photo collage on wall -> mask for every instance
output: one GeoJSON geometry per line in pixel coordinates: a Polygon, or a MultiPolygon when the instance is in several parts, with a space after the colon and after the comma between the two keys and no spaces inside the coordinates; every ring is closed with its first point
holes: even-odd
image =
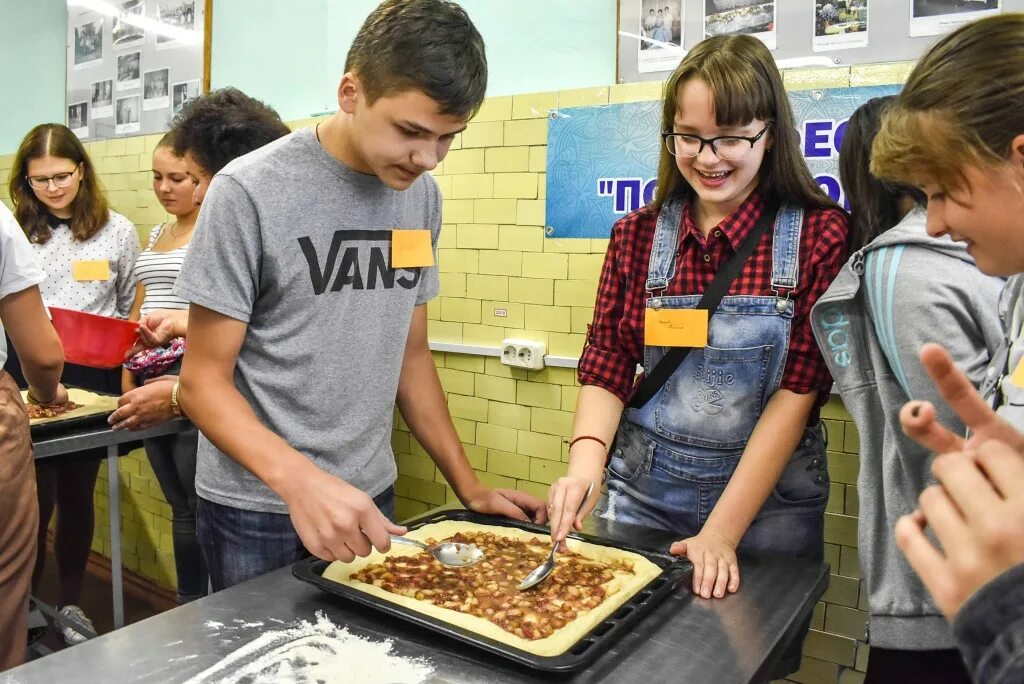
{"type": "Polygon", "coordinates": [[[108,16],[68,0],[67,124],[80,139],[97,139],[167,130],[171,118],[202,91],[204,34],[205,0],[118,0],[114,3],[116,14],[108,16]]]}
{"type": "MultiPolygon", "coordinates": [[[[624,45],[636,45],[636,74],[669,73],[686,54],[686,50],[701,40],[713,36],[746,34],[758,38],[771,50],[778,49],[778,26],[781,21],[785,31],[793,32],[795,20],[810,26],[810,46],[803,55],[866,48],[870,46],[870,14],[872,6],[882,22],[901,4],[909,17],[909,24],[903,23],[906,37],[932,36],[948,33],[966,23],[1002,11],[1002,0],[619,0],[621,17],[625,20],[619,32],[624,45]],[[687,38],[687,19],[691,24],[687,38]],[[700,34],[692,35],[699,25],[700,34]],[[696,12],[702,12],[702,16],[690,16],[696,12]]],[[[791,32],[785,37],[787,52],[793,52],[791,32]]],[[[846,62],[848,56],[838,55],[834,63],[846,62]]]]}

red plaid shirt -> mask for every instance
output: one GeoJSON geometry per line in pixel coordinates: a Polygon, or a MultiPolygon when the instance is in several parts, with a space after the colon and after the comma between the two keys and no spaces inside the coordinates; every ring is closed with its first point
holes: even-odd
{"type": "MultiPolygon", "coordinates": [[[[656,227],[657,211],[645,207],[622,218],[615,224],[601,274],[594,317],[579,365],[579,384],[601,386],[628,404],[634,388],[636,365],[642,363],[644,344],[644,319],[649,259],[656,227]]],[[[791,295],[795,305],[789,349],[781,387],[802,394],[817,390],[819,394],[811,418],[816,421],[819,407],[827,401],[832,380],[814,339],[809,320],[810,310],[835,277],[846,259],[848,224],[845,214],[835,209],[814,209],[805,212],[799,259],[799,283],[791,295]]],[[[713,279],[720,265],[725,264],[762,214],[764,202],[756,192],[705,238],[694,221],[688,205],[684,208],[675,275],[662,296],[702,294],[713,279]]],[[[773,296],[770,285],[772,261],[772,237],[770,232],[762,238],[729,290],[728,295],[773,296]]]]}

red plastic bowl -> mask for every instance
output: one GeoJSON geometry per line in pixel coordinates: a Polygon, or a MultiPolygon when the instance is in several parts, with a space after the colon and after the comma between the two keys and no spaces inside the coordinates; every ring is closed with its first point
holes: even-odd
{"type": "Polygon", "coordinates": [[[72,363],[98,368],[115,368],[123,363],[125,354],[133,345],[138,337],[136,331],[138,324],[134,322],[88,313],[54,307],[49,308],[53,324],[63,345],[65,360],[72,363]]]}

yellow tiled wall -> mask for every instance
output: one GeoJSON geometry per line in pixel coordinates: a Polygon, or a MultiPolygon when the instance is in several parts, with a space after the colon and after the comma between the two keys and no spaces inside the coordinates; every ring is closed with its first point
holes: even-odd
{"type": "MultiPolygon", "coordinates": [[[[547,114],[551,108],[658,99],[662,83],[638,83],[601,88],[489,98],[435,174],[444,196],[443,230],[438,252],[442,294],[429,305],[431,341],[497,348],[506,336],[524,337],[545,342],[552,356],[578,357],[591,315],[597,280],[607,240],[545,238],[544,215],[547,114]]],[[[472,465],[483,481],[495,486],[520,488],[544,498],[548,485],[565,472],[567,454],[562,439],[568,435],[578,389],[572,369],[550,367],[536,373],[502,366],[495,357],[435,351],[434,356],[454,420],[472,465]]],[[[830,589],[815,608],[812,632],[806,643],[803,669],[791,679],[806,683],[851,684],[862,681],[867,652],[864,644],[865,596],[860,587],[857,553],[857,431],[837,398],[826,406],[832,488],[826,521],[826,551],[832,570],[830,589]]],[[[169,510],[143,453],[139,450],[120,460],[124,566],[166,586],[174,586],[174,572],[169,510]]],[[[149,186],[150,155],[159,135],[89,143],[88,147],[114,208],[136,222],[142,236],[165,217],[149,186]]],[[[435,466],[397,416],[393,444],[399,467],[396,508],[400,518],[411,516],[455,498],[435,466]]],[[[906,78],[910,64],[791,71],[784,74],[787,87],[794,89],[899,83],[906,78]]],[[[108,508],[103,470],[95,495],[98,519],[94,550],[109,555],[108,530],[102,522],[108,508]]],[[[6,181],[13,158],[0,155],[0,177],[6,181]]],[[[5,181],[0,197],[7,201],[5,181]]]]}

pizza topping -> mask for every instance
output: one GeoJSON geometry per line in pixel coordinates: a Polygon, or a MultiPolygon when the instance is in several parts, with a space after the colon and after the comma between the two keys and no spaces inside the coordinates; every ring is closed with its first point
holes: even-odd
{"type": "Polygon", "coordinates": [[[57,417],[82,406],[71,401],[66,404],[49,406],[42,406],[35,404],[26,404],[26,409],[30,420],[57,417]]]}
{"type": "Polygon", "coordinates": [[[427,540],[428,545],[446,541],[474,544],[485,554],[486,560],[470,567],[452,568],[442,565],[425,551],[417,555],[386,558],[383,562],[370,565],[352,575],[352,579],[378,586],[387,591],[486,619],[507,631],[527,640],[543,639],[581,615],[599,605],[616,590],[609,586],[617,574],[634,574],[632,564],[626,561],[599,561],[586,558],[570,550],[556,555],[556,567],[546,581],[526,592],[519,592],[517,587],[522,578],[546,559],[550,549],[548,542],[535,538],[529,540],[511,539],[487,532],[457,533],[446,540],[427,540]]]}

